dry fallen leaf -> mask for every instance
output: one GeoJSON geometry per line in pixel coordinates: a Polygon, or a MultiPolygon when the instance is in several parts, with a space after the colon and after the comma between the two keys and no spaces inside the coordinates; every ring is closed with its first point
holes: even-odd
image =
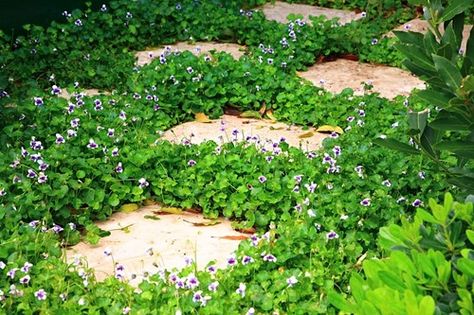
{"type": "Polygon", "coordinates": [[[336,133],[340,134],[344,133],[343,129],[337,126],[325,125],[318,127],[316,131],[319,132],[338,132],[336,133]]]}
{"type": "Polygon", "coordinates": [[[145,215],[144,218],[147,219],[156,220],[160,220],[160,218],[158,216],[154,215],[145,215]]]}
{"type": "Polygon", "coordinates": [[[237,235],[233,236],[225,236],[219,237],[220,239],[233,240],[246,240],[248,237],[244,235],[237,235]]]}
{"type": "Polygon", "coordinates": [[[276,127],[270,126],[270,130],[282,130],[286,128],[281,126],[280,127],[276,127]]]}
{"type": "Polygon", "coordinates": [[[209,123],[213,122],[209,119],[209,117],[203,113],[196,113],[195,116],[195,120],[198,122],[205,123],[209,123]]]}
{"type": "Polygon", "coordinates": [[[182,220],[188,223],[190,223],[194,226],[200,226],[198,227],[207,226],[212,226],[222,223],[216,220],[213,220],[197,222],[193,222],[186,220],[182,220]]]}
{"type": "Polygon", "coordinates": [[[255,118],[260,119],[261,117],[260,113],[256,111],[246,111],[241,113],[240,113],[239,117],[244,118],[255,118]]]}
{"type": "Polygon", "coordinates": [[[266,110],[266,104],[264,103],[263,105],[258,112],[259,112],[260,115],[264,115],[266,110]]]}
{"type": "Polygon", "coordinates": [[[136,211],[139,207],[137,204],[125,204],[120,207],[119,211],[128,213],[136,211]]]}
{"type": "Polygon", "coordinates": [[[298,138],[302,139],[305,138],[309,138],[315,135],[314,134],[314,133],[310,131],[299,135],[298,138]]]}
{"type": "Polygon", "coordinates": [[[153,213],[158,215],[171,214],[182,214],[183,212],[183,210],[179,208],[173,207],[163,207],[156,211],[153,211],[153,213]]]}
{"type": "Polygon", "coordinates": [[[365,259],[367,256],[367,252],[365,253],[359,257],[355,265],[356,266],[358,267],[362,265],[362,263],[365,259]]]}
{"type": "Polygon", "coordinates": [[[248,234],[252,234],[256,233],[256,229],[252,227],[248,228],[234,228],[234,230],[235,230],[242,233],[248,234]]]}
{"type": "Polygon", "coordinates": [[[271,110],[267,110],[266,113],[266,117],[273,121],[277,121],[276,117],[273,115],[273,111],[270,109],[271,110]]]}
{"type": "Polygon", "coordinates": [[[194,208],[188,208],[184,210],[184,211],[196,214],[198,214],[202,213],[202,210],[194,208]]]}

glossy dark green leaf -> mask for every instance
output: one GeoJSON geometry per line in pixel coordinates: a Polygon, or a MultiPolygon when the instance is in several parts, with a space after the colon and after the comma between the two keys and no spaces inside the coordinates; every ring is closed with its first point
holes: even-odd
{"type": "Polygon", "coordinates": [[[461,83],[462,78],[461,74],[459,70],[455,64],[449,60],[443,57],[439,56],[433,54],[432,56],[437,70],[440,76],[446,83],[450,88],[454,90],[454,91],[458,89],[461,83]]]}
{"type": "Polygon", "coordinates": [[[422,34],[418,32],[404,31],[393,31],[393,32],[402,43],[414,45],[419,47],[422,48],[423,42],[423,34],[422,34]]]}
{"type": "Polygon", "coordinates": [[[465,57],[463,63],[461,70],[462,75],[467,76],[470,72],[471,68],[474,67],[474,26],[470,31],[466,47],[465,57]]]}
{"type": "Polygon", "coordinates": [[[457,15],[461,13],[469,7],[473,2],[473,0],[453,0],[444,11],[442,15],[439,20],[439,22],[442,22],[447,21],[453,18],[457,15]]]}
{"type": "Polygon", "coordinates": [[[423,38],[423,42],[426,53],[430,55],[438,52],[439,44],[436,39],[435,35],[431,32],[427,32],[424,36],[423,38]]]}
{"type": "Polygon", "coordinates": [[[442,110],[433,121],[431,121],[429,125],[433,128],[439,130],[443,131],[456,130],[469,130],[469,128],[472,124],[463,116],[459,114],[442,110]]]}
{"type": "Polygon", "coordinates": [[[449,183],[465,190],[473,194],[474,190],[474,178],[466,176],[456,176],[454,177],[448,177],[447,180],[449,183]]]}
{"type": "Polygon", "coordinates": [[[416,95],[422,99],[430,105],[435,106],[442,108],[444,108],[448,103],[452,96],[446,93],[431,89],[427,90],[422,90],[417,92],[416,95]]]}
{"type": "Polygon", "coordinates": [[[424,53],[421,49],[415,46],[411,45],[398,44],[394,46],[407,58],[416,65],[416,66],[429,71],[435,71],[436,69],[430,57],[424,53]]]}
{"type": "Polygon", "coordinates": [[[434,144],[438,142],[440,139],[440,132],[431,128],[431,127],[427,126],[424,130],[420,138],[420,145],[423,151],[427,154],[433,159],[435,159],[435,160],[439,158],[439,150],[434,149],[434,144]]]}
{"type": "Polygon", "coordinates": [[[458,140],[455,140],[451,141],[446,141],[440,142],[435,145],[436,148],[442,150],[446,150],[455,153],[459,155],[470,159],[474,159],[474,143],[472,142],[458,140]]]}
{"type": "Polygon", "coordinates": [[[378,138],[373,140],[374,143],[378,145],[382,146],[408,154],[412,154],[417,155],[415,154],[420,154],[420,151],[409,145],[394,139],[386,139],[378,138]]]}
{"type": "Polygon", "coordinates": [[[441,41],[442,45],[447,45],[449,48],[449,55],[445,56],[447,59],[452,60],[452,57],[457,55],[461,44],[461,38],[458,38],[458,37],[454,31],[453,26],[453,22],[451,21],[446,28],[442,38],[441,41]]]}

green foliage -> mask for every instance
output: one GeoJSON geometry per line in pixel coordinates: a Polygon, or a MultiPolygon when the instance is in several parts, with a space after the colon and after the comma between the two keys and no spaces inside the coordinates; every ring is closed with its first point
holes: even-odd
{"type": "MultiPolygon", "coordinates": [[[[408,112],[410,132],[418,148],[418,152],[435,162],[441,170],[447,173],[449,181],[469,193],[474,191],[474,86],[474,34],[472,30],[465,54],[460,49],[464,20],[464,12],[474,4],[471,0],[457,0],[452,2],[444,8],[440,1],[429,2],[424,14],[430,26],[430,31],[424,35],[412,32],[395,32],[401,42],[395,46],[407,57],[403,64],[415,74],[426,80],[429,88],[416,94],[431,107],[421,112],[408,112]],[[430,108],[435,113],[433,119],[429,121],[430,108]],[[445,30],[443,34],[438,30],[443,22],[445,30]],[[457,166],[453,167],[451,162],[453,155],[457,166]]],[[[407,145],[395,140],[376,140],[380,144],[390,146],[405,152],[414,150],[408,150],[407,145]]]]}
{"type": "Polygon", "coordinates": [[[364,276],[354,273],[350,280],[351,298],[349,302],[337,294],[331,292],[330,301],[340,309],[358,314],[444,314],[448,313],[471,314],[474,310],[473,300],[474,296],[474,240],[473,235],[474,221],[473,203],[462,204],[454,201],[450,194],[446,194],[444,204],[438,204],[431,198],[429,202],[431,213],[419,208],[412,221],[404,219],[401,225],[393,224],[380,230],[379,241],[383,249],[390,254],[387,258],[365,261],[363,265],[364,276]]]}
{"type": "MultiPolygon", "coordinates": [[[[403,100],[389,101],[374,95],[354,96],[350,89],[334,96],[296,77],[295,71],[313,63],[320,55],[359,54],[361,59],[398,64],[401,56],[392,49],[396,39],[383,39],[371,44],[395,24],[413,15],[393,3],[397,10],[378,17],[370,10],[366,19],[344,25],[317,17],[312,18],[313,27],[292,17],[288,25],[267,21],[260,12],[245,10],[264,1],[154,1],[112,1],[105,12],[73,11],[65,23],[53,23],[48,29],[25,25],[29,35],[13,40],[0,32],[0,88],[5,89],[0,98],[0,237],[0,305],[6,313],[120,314],[130,312],[137,314],[241,314],[246,313],[333,314],[337,311],[328,303],[328,293],[335,288],[344,293],[348,285],[357,286],[357,281],[350,282],[351,272],[365,259],[377,256],[376,237],[379,227],[410,217],[419,204],[431,197],[436,198],[448,187],[444,175],[429,171],[434,165],[422,162],[420,156],[408,156],[374,145],[372,139],[381,134],[405,139],[409,125],[403,121],[403,100]],[[240,244],[235,254],[237,264],[215,273],[199,269],[193,264],[179,271],[158,269],[140,277],[140,289],[134,290],[123,273],[116,268],[114,276],[98,283],[84,260],[65,261],[62,246],[77,243],[81,236],[93,244],[108,233],[91,223],[97,219],[105,219],[126,203],[138,204],[150,199],[172,206],[201,209],[206,217],[226,216],[244,227],[256,226],[258,233],[240,244]],[[305,152],[282,141],[274,143],[274,149],[262,150],[263,143],[237,132],[239,142],[190,144],[188,139],[177,145],[159,139],[165,130],[202,112],[217,119],[229,104],[242,111],[257,112],[264,106],[279,120],[307,126],[334,125],[344,129],[344,134],[332,133],[318,152],[305,152]],[[248,54],[237,61],[222,52],[198,57],[186,52],[180,54],[164,53],[165,60],[135,68],[132,51],[182,40],[214,40],[239,42],[248,46],[248,54]],[[82,86],[108,89],[112,94],[87,97],[73,82],[78,81],[82,86]],[[54,83],[73,95],[67,100],[50,93],[54,83]],[[200,280],[195,287],[180,288],[176,279],[184,281],[194,276],[200,280]],[[296,41],[289,40],[289,27],[295,29],[296,41]],[[213,291],[208,286],[217,281],[220,289],[213,291]],[[35,104],[35,98],[41,98],[43,105],[35,104]],[[195,300],[200,291],[204,300],[195,300]],[[280,44],[285,36],[288,45],[280,44]]],[[[414,312],[429,311],[433,301],[407,294],[406,300],[412,302],[414,312]]],[[[409,127],[426,131],[428,126],[414,115],[409,127]]],[[[469,309],[467,285],[458,294],[464,309],[469,309]]],[[[403,284],[390,273],[381,276],[397,289],[403,284]]],[[[469,270],[469,261],[462,260],[459,270],[469,270]]],[[[117,267],[112,252],[104,257],[117,267]]],[[[432,261],[444,263],[438,255],[430,255],[432,261]]],[[[221,137],[232,137],[233,131],[225,130],[221,137]]]]}

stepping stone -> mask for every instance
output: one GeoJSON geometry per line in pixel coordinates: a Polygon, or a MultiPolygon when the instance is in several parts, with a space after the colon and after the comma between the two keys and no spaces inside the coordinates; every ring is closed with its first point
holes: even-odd
{"type": "Polygon", "coordinates": [[[109,276],[114,274],[114,263],[122,264],[125,268],[124,273],[126,279],[130,280],[133,274],[138,276],[129,283],[138,284],[143,278],[144,271],[153,274],[164,269],[182,268],[186,265],[185,258],[190,258],[197,263],[198,269],[203,269],[210,261],[215,260],[217,268],[226,268],[226,260],[236,250],[240,241],[250,235],[240,233],[232,229],[230,220],[218,218],[219,224],[206,226],[196,226],[192,223],[210,222],[200,214],[190,213],[157,215],[153,211],[160,211],[160,205],[143,207],[131,213],[119,212],[115,213],[106,221],[97,223],[98,228],[108,231],[112,230],[110,236],[101,238],[97,245],[92,245],[81,242],[67,250],[67,260],[72,263],[77,256],[86,258],[89,267],[93,268],[98,280],[102,280],[109,276]],[[112,256],[107,256],[103,253],[106,249],[112,252],[112,256]],[[128,227],[127,231],[119,230],[128,227]]]}
{"type": "Polygon", "coordinates": [[[425,89],[425,83],[409,72],[397,68],[380,65],[367,64],[349,60],[341,59],[337,59],[336,61],[326,62],[313,65],[307,71],[298,73],[299,76],[310,81],[315,85],[323,88],[334,93],[339,93],[345,88],[352,88],[356,95],[364,95],[364,87],[362,82],[369,83],[374,86],[372,91],[380,93],[381,96],[389,99],[393,99],[398,95],[408,96],[413,89],[425,89]]]}
{"type": "MultiPolygon", "coordinates": [[[[221,51],[231,54],[236,60],[243,56],[246,50],[246,47],[241,45],[230,43],[206,42],[197,42],[192,44],[185,42],[179,42],[172,45],[166,45],[171,48],[171,52],[180,51],[189,51],[196,55],[206,54],[213,50],[220,52],[221,51]]],[[[149,50],[137,52],[135,55],[138,59],[137,64],[140,66],[150,63],[153,59],[158,58],[163,51],[166,46],[157,48],[153,48],[149,50]]]]}
{"type": "Polygon", "coordinates": [[[298,14],[303,16],[303,21],[310,23],[309,16],[319,16],[323,15],[327,17],[327,19],[338,18],[341,24],[346,24],[358,19],[362,18],[362,15],[351,11],[333,9],[301,4],[290,4],[285,2],[277,1],[273,4],[271,3],[267,3],[261,8],[265,16],[270,20],[274,20],[281,23],[288,23],[287,16],[290,14],[298,14]]]}
{"type": "MultiPolygon", "coordinates": [[[[255,136],[266,149],[270,151],[273,149],[272,144],[280,142],[280,138],[284,137],[286,142],[291,146],[298,147],[305,151],[313,151],[319,148],[323,139],[329,135],[317,132],[314,127],[306,130],[298,126],[291,126],[281,122],[276,122],[269,120],[242,118],[229,115],[223,115],[220,119],[205,123],[194,121],[181,124],[174,127],[164,133],[162,139],[177,143],[182,143],[184,139],[191,141],[191,143],[196,144],[210,140],[212,140],[219,144],[234,141],[244,141],[248,135],[251,137],[255,136]],[[235,137],[233,134],[234,130],[238,133],[235,137]],[[225,127],[225,130],[220,130],[225,127]]],[[[255,143],[255,139],[251,142],[255,143]]]]}
{"type": "MultiPolygon", "coordinates": [[[[85,94],[85,96],[94,96],[103,94],[108,95],[112,94],[111,93],[107,91],[100,91],[97,89],[86,89],[81,92],[85,94]]],[[[62,89],[60,94],[57,96],[64,98],[68,100],[73,96],[73,94],[68,92],[66,89],[62,89]]]]}
{"type": "MultiPolygon", "coordinates": [[[[410,31],[422,33],[425,33],[429,31],[428,24],[427,20],[418,19],[414,19],[402,25],[401,25],[393,30],[400,31],[410,31]]],[[[468,39],[473,25],[464,25],[463,34],[463,38],[460,49],[465,53],[468,39]]],[[[391,37],[395,36],[393,32],[386,34],[386,36],[391,37]]],[[[441,33],[444,33],[444,28],[441,24],[440,29],[441,33]]]]}

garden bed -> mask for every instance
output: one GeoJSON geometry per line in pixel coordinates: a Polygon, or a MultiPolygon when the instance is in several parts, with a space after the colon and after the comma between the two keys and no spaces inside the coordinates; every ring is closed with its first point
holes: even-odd
{"type": "MultiPolygon", "coordinates": [[[[467,43],[465,55],[459,53],[463,12],[472,10],[472,0],[451,0],[443,12],[429,5],[434,24],[455,20],[457,30],[448,27],[444,35],[406,33],[394,39],[383,34],[415,17],[420,8],[400,2],[343,1],[330,5],[359,12],[355,21],[338,23],[309,12],[312,7],[290,6],[292,13],[303,13],[306,23],[295,16],[280,23],[267,17],[257,6],[275,7],[262,0],[248,1],[136,1],[115,0],[97,10],[63,12],[65,22],[54,23],[47,29],[26,25],[26,35],[15,39],[0,31],[0,142],[4,144],[0,159],[0,312],[26,314],[46,313],[97,314],[338,314],[409,314],[473,313],[474,235],[472,133],[474,37],[467,43]],[[424,91],[422,81],[401,70],[362,62],[405,67],[428,82],[424,91]],[[338,55],[362,61],[346,60],[316,63],[338,55]],[[167,43],[178,43],[180,54],[164,48],[167,43]]],[[[278,1],[275,6],[290,7],[278,1]]],[[[306,1],[321,5],[325,1],[306,1]]]]}

